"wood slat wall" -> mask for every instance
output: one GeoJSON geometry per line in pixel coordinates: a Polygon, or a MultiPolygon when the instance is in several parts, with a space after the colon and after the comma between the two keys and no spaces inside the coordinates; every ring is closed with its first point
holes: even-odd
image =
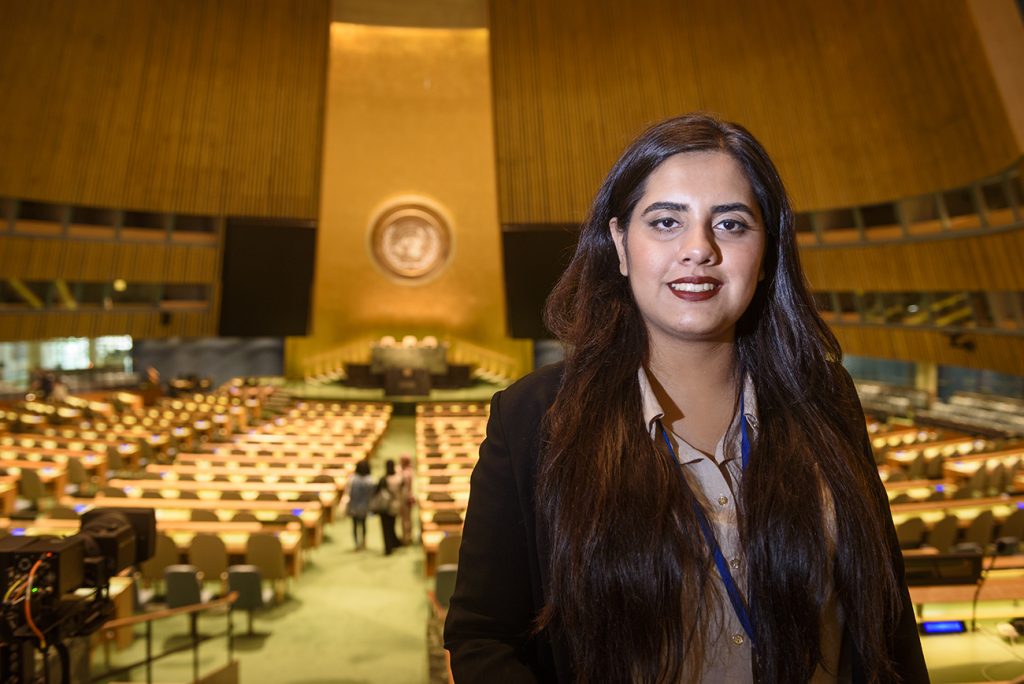
{"type": "Polygon", "coordinates": [[[1024,291],[1024,227],[1012,230],[984,235],[872,246],[850,246],[839,248],[820,248],[804,247],[800,251],[802,265],[812,287],[817,290],[834,291],[868,290],[873,291],[1024,291]]]}
{"type": "Polygon", "coordinates": [[[0,238],[0,272],[6,278],[20,278],[24,280],[52,280],[60,278],[70,281],[106,282],[119,277],[134,283],[151,283],[218,284],[221,255],[219,246],[100,242],[93,242],[57,239],[4,236],[0,238]]]}
{"type": "Polygon", "coordinates": [[[218,313],[215,305],[206,310],[165,312],[170,316],[162,319],[161,312],[155,310],[115,311],[88,310],[68,311],[52,311],[32,313],[0,312],[0,340],[9,341],[46,339],[71,336],[96,337],[106,335],[129,335],[137,339],[147,339],[173,337],[209,337],[217,334],[218,313]]]}
{"type": "Polygon", "coordinates": [[[699,108],[743,123],[762,140],[776,161],[800,211],[855,205],[955,187],[1007,167],[1020,153],[968,9],[961,0],[926,0],[845,2],[734,0],[638,0],[628,3],[609,0],[491,0],[491,23],[500,210],[502,224],[580,222],[603,176],[625,144],[648,123],[699,108]]]}
{"type": "Polygon", "coordinates": [[[833,329],[846,354],[920,362],[928,362],[944,365],[985,369],[1018,375],[1024,374],[1024,338],[999,335],[990,335],[969,333],[965,336],[976,344],[974,352],[952,348],[948,335],[936,330],[921,330],[880,327],[835,325],[833,329]]]}
{"type": "Polygon", "coordinates": [[[90,0],[0,0],[0,195],[73,204],[201,214],[309,218],[317,216],[330,0],[90,0]]]}

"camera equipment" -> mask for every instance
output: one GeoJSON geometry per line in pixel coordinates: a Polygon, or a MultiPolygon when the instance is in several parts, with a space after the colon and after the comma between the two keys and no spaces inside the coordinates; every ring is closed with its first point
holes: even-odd
{"type": "Polygon", "coordinates": [[[45,657],[51,646],[55,647],[61,659],[62,681],[69,681],[68,655],[64,639],[91,635],[113,616],[114,606],[109,595],[110,579],[123,570],[151,558],[154,552],[156,531],[154,510],[148,509],[98,508],[83,514],[79,532],[69,538],[10,536],[0,540],[0,663],[0,681],[4,684],[26,682],[33,665],[26,656],[26,643],[38,648],[45,657]]]}

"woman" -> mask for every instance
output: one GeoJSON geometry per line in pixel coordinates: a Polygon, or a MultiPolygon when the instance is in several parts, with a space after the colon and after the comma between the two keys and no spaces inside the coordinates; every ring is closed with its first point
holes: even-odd
{"type": "Polygon", "coordinates": [[[397,517],[400,511],[400,503],[402,494],[401,475],[397,474],[394,460],[388,459],[385,463],[385,474],[378,482],[376,492],[383,495],[382,500],[388,502],[383,507],[376,511],[380,516],[382,528],[384,548],[384,555],[390,555],[401,543],[397,536],[395,526],[397,517]]]}
{"type": "Polygon", "coordinates": [[[354,544],[356,552],[366,548],[366,519],[369,513],[370,501],[376,489],[376,485],[370,474],[370,466],[368,460],[364,459],[357,463],[354,474],[350,478],[347,484],[346,495],[348,500],[346,511],[352,520],[354,544]]]}
{"type": "Polygon", "coordinates": [[[569,350],[564,364],[543,368],[496,395],[472,486],[461,551],[458,581],[447,618],[446,643],[457,682],[817,682],[928,681],[894,532],[853,385],[839,363],[841,349],[817,313],[799,266],[791,211],[781,180],[763,148],[744,128],[703,115],[687,115],[652,126],[626,149],[598,192],[572,261],[548,301],[547,323],[569,350]]]}
{"type": "Polygon", "coordinates": [[[412,521],[412,508],[415,504],[415,498],[413,494],[413,486],[414,474],[411,462],[411,458],[407,453],[400,456],[398,472],[400,478],[401,498],[400,502],[401,540],[402,545],[411,545],[413,536],[412,532],[413,528],[412,521]]]}

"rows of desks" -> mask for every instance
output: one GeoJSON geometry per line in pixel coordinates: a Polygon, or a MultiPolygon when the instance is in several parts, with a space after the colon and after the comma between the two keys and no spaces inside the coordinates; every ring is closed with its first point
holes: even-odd
{"type": "Polygon", "coordinates": [[[234,464],[239,467],[264,467],[268,469],[285,468],[296,466],[310,468],[354,470],[357,461],[349,457],[313,456],[294,456],[282,457],[270,455],[247,454],[209,453],[179,453],[174,464],[187,464],[230,467],[234,464]]]}
{"type": "Polygon", "coordinates": [[[416,487],[421,524],[421,540],[425,556],[424,570],[428,576],[433,574],[438,546],[445,535],[461,531],[469,496],[471,473],[478,460],[479,448],[485,437],[489,409],[485,403],[434,403],[418,405],[416,423],[416,487]]]}
{"type": "Polygon", "coordinates": [[[217,481],[133,479],[129,480],[116,479],[110,481],[109,485],[124,490],[128,496],[141,496],[143,492],[157,492],[164,498],[179,498],[182,492],[193,492],[201,499],[216,501],[232,500],[226,493],[234,493],[238,495],[238,499],[250,501],[261,500],[274,500],[293,503],[301,501],[318,500],[323,504],[329,522],[333,510],[339,499],[339,491],[336,483],[332,480],[327,483],[307,482],[303,483],[289,482],[245,482],[217,481]]]}
{"type": "Polygon", "coordinates": [[[182,463],[173,465],[151,464],[144,469],[146,473],[158,475],[164,479],[189,478],[208,481],[220,478],[233,482],[283,482],[288,481],[301,482],[312,481],[318,478],[329,477],[341,488],[345,487],[351,470],[348,466],[328,467],[287,465],[272,467],[268,464],[252,465],[240,465],[235,461],[230,461],[222,465],[182,463]]]}
{"type": "Polygon", "coordinates": [[[73,509],[80,514],[95,507],[154,509],[158,521],[190,521],[192,511],[201,510],[214,512],[222,522],[229,522],[234,515],[240,513],[250,513],[261,522],[274,522],[284,515],[293,515],[300,519],[312,546],[319,546],[322,542],[326,511],[320,501],[305,502],[295,501],[264,501],[192,499],[172,499],[105,497],[100,495],[94,498],[62,497],[60,503],[73,509]]]}
{"type": "MultiPolygon", "coordinates": [[[[214,534],[224,542],[227,552],[234,562],[244,562],[249,535],[272,531],[280,540],[285,557],[285,563],[289,576],[296,577],[302,572],[302,529],[296,529],[296,523],[289,523],[278,528],[255,522],[215,522],[157,519],[157,531],[171,537],[179,551],[180,561],[187,562],[192,539],[199,534],[214,534]]],[[[42,517],[32,521],[0,519],[0,531],[7,534],[30,536],[66,536],[78,533],[81,523],[77,520],[42,517]]]]}
{"type": "Polygon", "coordinates": [[[891,508],[894,524],[898,525],[913,517],[920,517],[927,525],[932,525],[948,515],[955,515],[960,521],[960,525],[965,528],[980,511],[991,510],[997,521],[1004,520],[1019,508],[1024,508],[1024,495],[1011,496],[989,497],[982,498],[950,500],[942,502],[931,501],[895,504],[891,508]]]}

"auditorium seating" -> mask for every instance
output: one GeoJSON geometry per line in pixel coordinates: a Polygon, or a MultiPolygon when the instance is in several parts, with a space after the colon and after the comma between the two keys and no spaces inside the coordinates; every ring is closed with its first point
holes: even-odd
{"type": "Polygon", "coordinates": [[[258,564],[260,577],[274,585],[279,600],[284,597],[287,578],[301,577],[305,556],[324,542],[323,526],[329,522],[355,463],[372,455],[389,421],[392,406],[376,402],[277,402],[264,419],[264,408],[272,395],[263,388],[249,394],[229,383],[227,389],[160,399],[146,407],[139,395],[127,392],[94,396],[88,401],[72,397],[74,415],[39,401],[0,414],[0,465],[11,473],[0,477],[0,513],[14,514],[17,491],[39,505],[35,520],[0,518],[0,533],[69,535],[78,530],[80,513],[99,506],[155,509],[159,533],[155,557],[142,565],[142,578],[149,583],[162,583],[166,567],[188,562],[222,594],[230,563],[258,564]]]}
{"type": "Polygon", "coordinates": [[[453,548],[453,555],[457,560],[457,544],[452,547],[451,539],[460,534],[468,501],[470,475],[478,457],[479,447],[484,439],[489,408],[485,403],[434,402],[417,405],[416,434],[417,491],[425,559],[425,570],[428,575],[433,573],[439,553],[439,547],[453,548]]]}

